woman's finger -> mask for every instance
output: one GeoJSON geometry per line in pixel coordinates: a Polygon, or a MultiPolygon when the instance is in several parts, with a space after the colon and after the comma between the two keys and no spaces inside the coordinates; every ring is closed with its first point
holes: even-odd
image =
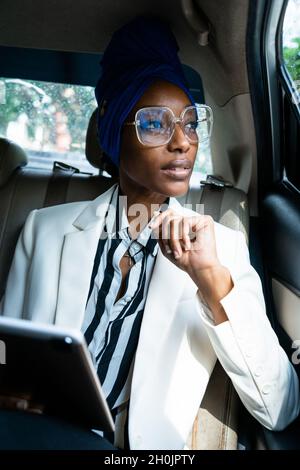
{"type": "Polygon", "coordinates": [[[160,223],[156,224],[155,228],[151,223],[151,227],[159,242],[160,247],[165,254],[170,254],[172,251],[169,245],[168,227],[166,223],[166,217],[162,218],[160,218],[160,223]]]}
{"type": "Polygon", "coordinates": [[[170,237],[169,244],[175,258],[176,259],[182,256],[182,250],[180,242],[181,234],[182,217],[174,216],[169,219],[170,235],[170,237]]]}
{"type": "Polygon", "coordinates": [[[192,233],[193,238],[192,239],[192,246],[196,249],[200,249],[204,248],[205,238],[208,233],[208,227],[210,222],[211,221],[206,218],[206,216],[202,216],[200,217],[196,217],[192,220],[190,222],[190,229],[192,233]]]}
{"type": "Polygon", "coordinates": [[[187,251],[191,249],[191,242],[189,234],[190,232],[190,226],[189,222],[187,218],[183,218],[182,221],[182,236],[184,248],[187,251]]]}
{"type": "Polygon", "coordinates": [[[162,222],[164,219],[170,215],[172,211],[171,209],[167,209],[167,210],[160,213],[158,211],[154,211],[158,214],[149,224],[149,227],[152,229],[156,229],[162,222]]]}

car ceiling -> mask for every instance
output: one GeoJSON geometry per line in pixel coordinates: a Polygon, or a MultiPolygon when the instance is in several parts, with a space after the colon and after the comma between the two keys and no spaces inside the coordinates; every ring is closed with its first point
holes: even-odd
{"type": "Polygon", "coordinates": [[[0,45],[83,52],[103,52],[113,32],[123,24],[138,14],[149,13],[165,18],[169,21],[179,43],[181,60],[192,67],[200,73],[205,86],[219,105],[226,103],[232,96],[249,91],[245,62],[245,41],[247,18],[248,0],[202,0],[190,1],[182,0],[75,0],[48,0],[44,2],[37,0],[2,0],[0,7],[0,45]],[[208,46],[200,46],[197,42],[197,30],[205,22],[210,29],[208,46]],[[187,20],[184,10],[193,14],[193,21],[187,20]]]}

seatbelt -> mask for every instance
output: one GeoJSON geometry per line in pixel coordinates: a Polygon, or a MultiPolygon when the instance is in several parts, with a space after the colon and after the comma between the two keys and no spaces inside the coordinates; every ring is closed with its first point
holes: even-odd
{"type": "Polygon", "coordinates": [[[204,214],[212,216],[215,221],[220,223],[235,230],[239,230],[243,232],[248,243],[249,224],[248,203],[247,195],[242,190],[233,187],[233,184],[218,176],[208,175],[205,181],[200,181],[200,188],[190,188],[184,199],[181,197],[181,202],[192,205],[192,209],[196,211],[199,204],[203,205],[204,209],[204,214]]]}
{"type": "Polygon", "coordinates": [[[200,182],[203,186],[200,199],[200,203],[204,205],[205,209],[205,213],[211,215],[215,221],[220,221],[221,217],[221,210],[224,197],[227,193],[225,189],[227,188],[231,188],[234,186],[230,183],[228,183],[223,180],[212,175],[208,175],[205,181],[200,182]],[[212,192],[214,193],[212,198],[212,192]]]}
{"type": "Polygon", "coordinates": [[[62,162],[54,161],[53,166],[53,172],[48,182],[46,193],[44,201],[43,207],[47,207],[56,205],[64,203],[67,201],[67,196],[69,184],[72,177],[75,173],[80,173],[79,169],[69,165],[62,162]]]}

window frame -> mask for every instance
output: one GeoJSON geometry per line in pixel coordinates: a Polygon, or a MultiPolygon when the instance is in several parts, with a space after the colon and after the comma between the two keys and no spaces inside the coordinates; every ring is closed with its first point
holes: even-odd
{"type": "MultiPolygon", "coordinates": [[[[295,133],[300,132],[300,99],[298,103],[294,100],[293,95],[294,91],[293,80],[291,76],[284,60],[283,49],[283,32],[284,22],[289,0],[284,0],[284,5],[283,5],[278,26],[277,50],[278,72],[278,79],[281,96],[281,127],[284,131],[282,141],[282,168],[283,172],[282,176],[283,184],[291,190],[300,194],[300,179],[299,182],[299,186],[290,178],[287,172],[287,165],[290,165],[289,159],[291,153],[291,149],[293,149],[293,155],[299,153],[300,149],[297,145],[297,136],[292,140],[288,139],[290,131],[291,121],[291,117],[295,120],[294,124],[297,128],[295,133]]],[[[300,161],[298,165],[300,171],[300,161]]],[[[297,166],[297,162],[293,163],[297,166]]]]}

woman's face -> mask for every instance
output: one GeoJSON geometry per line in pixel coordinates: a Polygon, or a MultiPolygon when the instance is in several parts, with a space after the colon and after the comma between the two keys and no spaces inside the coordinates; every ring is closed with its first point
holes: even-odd
{"type": "MultiPolygon", "coordinates": [[[[155,147],[148,147],[139,142],[136,133],[135,126],[123,126],[121,138],[120,163],[119,171],[121,188],[126,193],[130,190],[138,191],[150,195],[154,193],[164,196],[177,196],[186,194],[197,151],[197,144],[190,142],[185,135],[180,126],[176,123],[173,137],[169,143],[155,147]],[[187,171],[171,171],[166,169],[167,166],[177,165],[181,165],[190,170],[187,171]]],[[[165,106],[171,109],[176,117],[180,117],[183,109],[192,104],[186,94],[177,86],[165,81],[157,81],[149,87],[128,116],[126,122],[134,121],[136,111],[142,107],[157,106],[165,106]]]]}

